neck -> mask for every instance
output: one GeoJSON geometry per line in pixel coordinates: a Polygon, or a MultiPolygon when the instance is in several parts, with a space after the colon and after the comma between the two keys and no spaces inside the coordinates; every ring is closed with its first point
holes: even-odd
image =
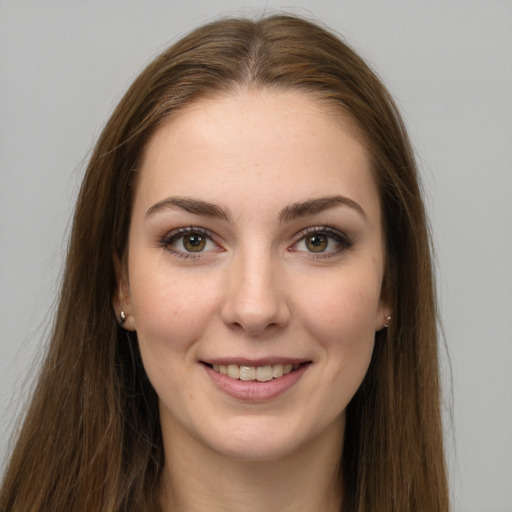
{"type": "Polygon", "coordinates": [[[268,512],[296,512],[316,510],[324,512],[340,512],[342,497],[339,474],[339,466],[343,435],[343,419],[339,419],[318,437],[290,454],[277,460],[243,460],[231,458],[218,453],[190,438],[186,441],[173,430],[173,436],[164,437],[166,463],[161,481],[161,500],[163,512],[197,512],[206,510],[213,512],[236,510],[240,512],[254,512],[264,510],[268,512]]]}

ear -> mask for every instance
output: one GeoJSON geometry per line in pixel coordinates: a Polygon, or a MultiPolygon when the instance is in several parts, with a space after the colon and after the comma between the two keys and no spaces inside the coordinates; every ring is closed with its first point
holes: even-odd
{"type": "Polygon", "coordinates": [[[113,307],[117,321],[125,330],[135,331],[135,320],[131,305],[129,284],[128,281],[126,264],[122,262],[117,253],[113,257],[113,261],[115,270],[116,282],[116,288],[113,295],[112,300],[113,307]],[[123,321],[122,317],[122,311],[125,317],[123,321]]]}
{"type": "Polygon", "coordinates": [[[393,295],[391,291],[391,278],[388,273],[384,278],[381,290],[379,305],[377,313],[375,330],[379,331],[389,326],[393,319],[393,310],[392,306],[393,302],[393,295]]]}

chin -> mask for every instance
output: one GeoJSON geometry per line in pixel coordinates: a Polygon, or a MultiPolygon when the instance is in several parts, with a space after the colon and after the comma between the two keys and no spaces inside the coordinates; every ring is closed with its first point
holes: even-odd
{"type": "Polygon", "coordinates": [[[292,421],[287,421],[283,418],[274,418],[274,422],[270,421],[256,421],[252,418],[224,428],[216,435],[209,436],[202,441],[220,455],[238,461],[266,462],[282,460],[298,456],[308,451],[308,447],[321,443],[324,438],[329,437],[332,441],[332,436],[342,438],[343,432],[343,419],[341,416],[323,428],[319,425],[305,425],[303,419],[302,424],[294,425],[292,421]]]}
{"type": "Polygon", "coordinates": [[[300,450],[300,443],[289,442],[285,443],[278,441],[266,439],[262,440],[259,435],[259,439],[244,440],[242,439],[225,443],[216,443],[212,446],[218,454],[230,459],[245,462],[268,462],[282,460],[291,456],[300,450]]]}

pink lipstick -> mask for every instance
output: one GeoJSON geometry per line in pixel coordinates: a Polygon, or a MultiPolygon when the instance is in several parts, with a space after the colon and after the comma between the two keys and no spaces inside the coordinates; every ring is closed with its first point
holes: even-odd
{"type": "Polygon", "coordinates": [[[295,385],[312,363],[307,361],[277,359],[253,360],[231,360],[221,359],[213,361],[203,362],[203,367],[214,384],[223,392],[232,397],[240,400],[258,402],[272,399],[278,396],[295,385]]]}

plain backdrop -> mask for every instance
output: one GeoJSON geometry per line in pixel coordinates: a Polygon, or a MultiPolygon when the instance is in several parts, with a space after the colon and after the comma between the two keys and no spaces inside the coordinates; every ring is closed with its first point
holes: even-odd
{"type": "Polygon", "coordinates": [[[343,35],[373,66],[394,95],[405,118],[418,155],[436,247],[440,306],[450,361],[443,352],[446,429],[454,512],[512,512],[512,200],[512,1],[508,0],[346,0],[307,0],[291,3],[275,1],[188,0],[184,2],[157,0],[90,1],[0,0],[0,365],[0,461],[9,451],[9,435],[35,369],[52,311],[66,247],[66,237],[75,196],[90,150],[110,112],[137,73],[162,49],[195,26],[222,15],[256,15],[281,9],[314,17],[343,35]]]}

